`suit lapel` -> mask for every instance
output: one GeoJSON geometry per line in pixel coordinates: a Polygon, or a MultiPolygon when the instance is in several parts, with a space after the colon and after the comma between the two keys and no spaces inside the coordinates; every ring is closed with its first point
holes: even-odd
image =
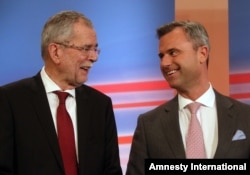
{"type": "Polygon", "coordinates": [[[218,125],[218,144],[216,152],[214,158],[220,158],[225,157],[225,156],[230,148],[232,141],[232,137],[235,132],[237,128],[236,127],[235,117],[233,117],[233,114],[237,113],[231,109],[232,105],[233,105],[232,102],[227,99],[216,92],[216,103],[217,107],[218,125]]]}
{"type": "Polygon", "coordinates": [[[58,143],[57,136],[54,125],[50,109],[46,93],[39,72],[34,78],[35,82],[34,80],[32,86],[32,90],[33,94],[31,94],[32,103],[34,106],[35,110],[37,113],[37,115],[36,115],[43,129],[50,146],[57,160],[62,169],[63,167],[62,160],[60,154],[59,144],[58,143]]]}
{"type": "MultiPolygon", "coordinates": [[[[90,101],[91,100],[88,96],[90,95],[87,88],[86,89],[84,85],[83,86],[76,88],[76,94],[77,114],[77,120],[78,140],[78,152],[79,162],[81,169],[79,169],[80,173],[86,174],[88,172],[83,172],[88,168],[84,166],[88,165],[88,155],[92,153],[89,153],[88,145],[91,138],[91,130],[95,129],[90,127],[94,126],[90,123],[93,122],[89,116],[91,116],[91,109],[94,109],[90,106],[93,105],[90,101]],[[86,168],[81,168],[84,167],[86,168]]],[[[97,122],[99,121],[94,121],[97,122]]]]}
{"type": "Polygon", "coordinates": [[[165,133],[166,139],[168,143],[169,148],[172,150],[174,159],[175,158],[185,158],[185,152],[181,135],[179,123],[179,115],[178,111],[179,111],[178,99],[176,95],[176,97],[168,103],[166,104],[164,113],[162,117],[163,131],[165,133]]]}

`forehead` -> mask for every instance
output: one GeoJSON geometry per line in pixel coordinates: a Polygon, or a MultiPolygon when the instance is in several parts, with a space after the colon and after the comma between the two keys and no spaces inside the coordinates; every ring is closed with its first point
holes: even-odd
{"type": "Polygon", "coordinates": [[[75,41],[76,41],[87,44],[90,43],[96,43],[97,41],[96,34],[95,30],[91,27],[87,26],[86,25],[85,23],[80,21],[80,22],[75,23],[73,29],[73,34],[74,32],[73,39],[75,41]]]}
{"type": "Polygon", "coordinates": [[[159,40],[159,47],[160,51],[162,49],[166,49],[166,47],[169,48],[178,48],[178,46],[180,46],[184,43],[185,43],[189,42],[183,29],[179,27],[178,27],[174,29],[170,32],[162,36],[159,40]]]}

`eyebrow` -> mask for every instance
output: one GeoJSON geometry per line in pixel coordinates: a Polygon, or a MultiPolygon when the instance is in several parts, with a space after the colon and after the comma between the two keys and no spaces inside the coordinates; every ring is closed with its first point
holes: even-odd
{"type": "Polygon", "coordinates": [[[97,49],[98,45],[98,42],[96,45],[88,44],[83,45],[83,47],[89,47],[87,48],[96,47],[97,49]]]}
{"type": "Polygon", "coordinates": [[[172,51],[179,50],[176,48],[170,48],[162,52],[159,52],[159,54],[163,54],[170,53],[172,51]]]}

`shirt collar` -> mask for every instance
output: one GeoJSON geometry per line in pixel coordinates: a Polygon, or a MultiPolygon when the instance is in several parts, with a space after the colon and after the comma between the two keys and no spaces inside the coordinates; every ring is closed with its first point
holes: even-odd
{"type": "MultiPolygon", "coordinates": [[[[215,103],[215,94],[211,84],[210,83],[208,90],[198,98],[195,102],[198,102],[205,106],[209,107],[213,107],[215,103]]],[[[179,109],[182,109],[187,105],[193,102],[192,100],[185,98],[179,94],[178,93],[179,109]]]]}
{"type": "MultiPolygon", "coordinates": [[[[47,94],[49,93],[53,93],[55,91],[62,91],[60,87],[49,77],[45,70],[45,69],[44,65],[40,73],[43,84],[44,84],[45,90],[47,94]]],[[[66,92],[70,94],[71,96],[75,97],[75,89],[69,89],[71,90],[67,90],[63,91],[66,92]]]]}

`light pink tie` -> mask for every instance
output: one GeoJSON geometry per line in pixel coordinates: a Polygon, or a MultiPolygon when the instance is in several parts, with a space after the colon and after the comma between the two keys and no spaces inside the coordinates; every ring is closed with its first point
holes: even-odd
{"type": "Polygon", "coordinates": [[[191,120],[189,126],[187,139],[186,144],[187,142],[186,151],[186,158],[190,159],[194,158],[195,160],[196,158],[199,159],[206,158],[205,147],[204,142],[202,129],[200,124],[197,118],[197,116],[196,114],[201,104],[199,103],[192,103],[187,106],[191,113],[191,120]]]}

